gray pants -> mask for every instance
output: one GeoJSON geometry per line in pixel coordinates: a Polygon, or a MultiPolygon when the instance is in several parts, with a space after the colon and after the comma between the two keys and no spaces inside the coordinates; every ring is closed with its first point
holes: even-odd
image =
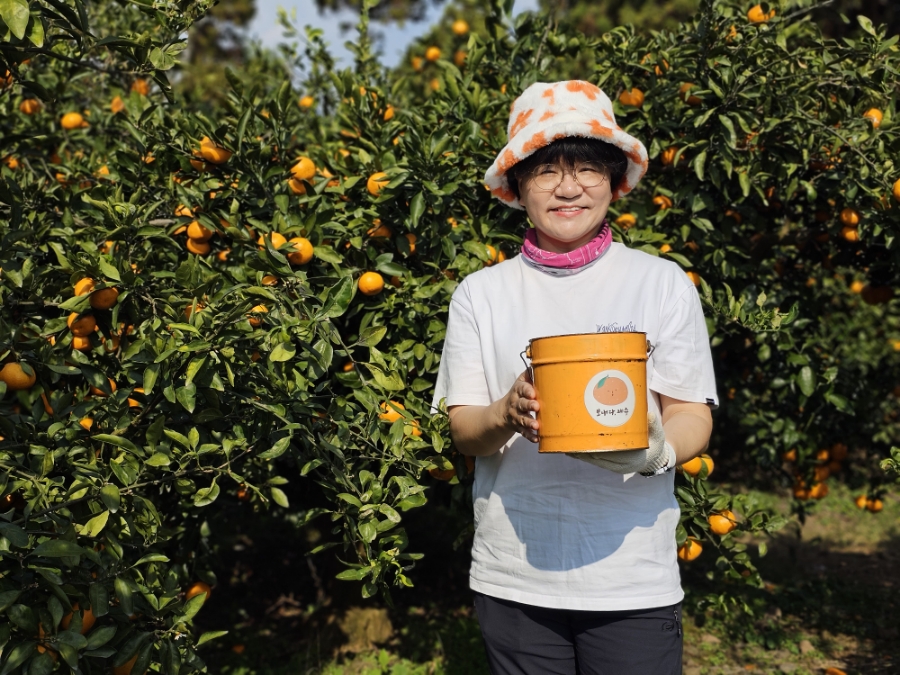
{"type": "Polygon", "coordinates": [[[484,639],[492,675],[679,675],[682,671],[682,647],[681,604],[652,609],[604,612],[551,609],[521,604],[475,593],[475,607],[484,639]]]}

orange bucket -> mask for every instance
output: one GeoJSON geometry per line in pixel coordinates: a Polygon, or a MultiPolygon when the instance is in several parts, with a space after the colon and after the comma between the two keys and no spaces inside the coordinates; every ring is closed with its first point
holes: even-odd
{"type": "Polygon", "coordinates": [[[652,348],[644,332],[618,332],[565,335],[532,339],[524,353],[531,362],[530,367],[540,406],[537,416],[539,423],[539,452],[592,452],[649,448],[646,363],[652,348]]]}

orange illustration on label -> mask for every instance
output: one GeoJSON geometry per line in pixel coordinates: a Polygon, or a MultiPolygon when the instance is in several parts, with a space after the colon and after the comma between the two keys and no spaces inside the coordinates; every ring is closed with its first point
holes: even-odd
{"type": "Polygon", "coordinates": [[[605,376],[598,381],[593,391],[593,396],[596,401],[604,405],[611,406],[625,402],[628,397],[628,388],[626,384],[622,379],[612,376],[605,376]]]}

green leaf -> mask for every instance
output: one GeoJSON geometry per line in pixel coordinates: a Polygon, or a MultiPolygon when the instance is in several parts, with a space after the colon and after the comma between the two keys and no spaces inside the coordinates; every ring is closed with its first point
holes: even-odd
{"type": "Polygon", "coordinates": [[[423,193],[420,192],[414,196],[410,202],[410,224],[414,227],[417,225],[425,209],[425,202],[423,193]]]}
{"type": "Polygon", "coordinates": [[[0,593],[0,612],[5,612],[18,598],[21,593],[21,590],[13,590],[0,593]]]}
{"type": "MultiPolygon", "coordinates": [[[[22,39],[25,35],[26,28],[28,24],[30,13],[29,3],[25,0],[0,0],[0,16],[17,39],[22,39]]],[[[3,672],[7,672],[5,668],[3,672]]]]}
{"type": "Polygon", "coordinates": [[[191,383],[178,388],[176,391],[176,399],[189,413],[193,413],[196,405],[196,397],[197,389],[195,384],[191,383]]]}
{"type": "Polygon", "coordinates": [[[372,567],[362,567],[360,568],[354,568],[345,570],[337,574],[335,578],[342,580],[362,580],[371,573],[372,567]]]}
{"type": "Polygon", "coordinates": [[[68,540],[58,539],[46,541],[40,544],[29,554],[38,557],[54,557],[77,556],[84,555],[85,551],[77,544],[68,540]]]}
{"type": "Polygon", "coordinates": [[[120,504],[120,492],[118,487],[113,484],[107,484],[100,491],[101,500],[110,512],[115,513],[118,511],[120,504]]]}
{"type": "Polygon", "coordinates": [[[104,529],[109,519],[110,511],[106,510],[90,519],[81,529],[80,534],[84,536],[95,537],[104,529]]]}
{"type": "Polygon", "coordinates": [[[258,458],[264,460],[274,459],[281,456],[287,450],[290,445],[291,440],[291,436],[285,436],[277,441],[270,449],[259,454],[258,458]]]}
{"type": "Polygon", "coordinates": [[[811,396],[816,387],[816,378],[814,372],[810,366],[804,366],[798,375],[797,379],[798,385],[802,393],[807,396],[811,396]]]}
{"type": "Polygon", "coordinates": [[[375,346],[383,339],[387,332],[387,326],[376,326],[374,327],[369,327],[362,331],[356,344],[364,346],[371,347],[375,346]]]}
{"type": "Polygon", "coordinates": [[[193,502],[195,507],[201,507],[206,506],[214,502],[219,495],[220,489],[214,478],[213,481],[209,487],[198,490],[194,496],[193,502]]]}
{"type": "Polygon", "coordinates": [[[102,626],[92,631],[87,637],[87,649],[95,649],[100,647],[107,643],[115,636],[117,629],[115,626],[102,626]]]}
{"type": "Polygon", "coordinates": [[[198,647],[210,641],[218,638],[228,634],[230,631],[210,631],[203,633],[199,639],[196,643],[198,647]]]}
{"type": "Polygon", "coordinates": [[[102,256],[98,262],[98,266],[105,277],[121,282],[121,278],[118,270],[104,258],[102,256]]]}
{"type": "Polygon", "coordinates": [[[274,348],[269,355],[269,360],[273,362],[286,362],[293,358],[296,354],[296,349],[292,343],[286,342],[279,342],[274,348]]]}
{"type": "MultiPolygon", "coordinates": [[[[127,615],[134,614],[132,589],[125,579],[117,576],[114,581],[115,592],[120,604],[122,611],[127,615]]],[[[131,657],[126,657],[126,660],[131,657]]]]}
{"type": "Polygon", "coordinates": [[[151,553],[143,556],[135,563],[135,566],[148,563],[159,562],[169,562],[169,558],[162,554],[155,553],[151,553]]]}
{"type": "Polygon", "coordinates": [[[0,523],[0,534],[8,539],[12,545],[20,548],[24,548],[28,546],[28,536],[24,529],[12,523],[0,523]]]}
{"type": "Polygon", "coordinates": [[[317,319],[330,318],[334,318],[343,315],[349,306],[352,297],[355,284],[354,280],[350,276],[346,276],[341,278],[339,282],[329,289],[326,302],[317,315],[317,319]]]}
{"type": "Polygon", "coordinates": [[[144,457],[145,452],[128,439],[122,437],[109,434],[97,434],[91,437],[95,440],[115,446],[126,450],[139,457],[144,457]]]}
{"type": "Polygon", "coordinates": [[[270,487],[270,491],[272,498],[275,502],[275,503],[284,508],[289,508],[289,501],[285,493],[280,489],[276,487],[270,487]]]}
{"type": "Polygon", "coordinates": [[[2,671],[0,671],[0,675],[7,675],[16,669],[28,659],[34,653],[36,646],[36,642],[25,642],[18,645],[12,650],[7,658],[6,662],[2,671]]]}

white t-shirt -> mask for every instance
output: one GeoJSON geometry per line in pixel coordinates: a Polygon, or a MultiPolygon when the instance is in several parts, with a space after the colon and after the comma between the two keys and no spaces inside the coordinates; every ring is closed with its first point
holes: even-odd
{"type": "MultiPolygon", "coordinates": [[[[496,454],[477,458],[473,490],[475,526],[469,587],[489,596],[542,607],[602,611],[642,609],[674,604],[682,600],[674,532],[679,519],[672,472],[654,477],[618,474],[560,454],[539,454],[537,446],[517,434],[496,454]]],[[[435,409],[445,397],[447,405],[487,405],[503,397],[525,368],[520,356],[531,338],[574,333],[630,331],[645,332],[655,348],[648,362],[649,410],[659,412],[658,393],[687,401],[718,405],[709,340],[697,290],[677,264],[613,243],[597,262],[576,274],[556,277],[529,266],[518,256],[468,276],[453,293],[434,399],[435,409]]]]}

